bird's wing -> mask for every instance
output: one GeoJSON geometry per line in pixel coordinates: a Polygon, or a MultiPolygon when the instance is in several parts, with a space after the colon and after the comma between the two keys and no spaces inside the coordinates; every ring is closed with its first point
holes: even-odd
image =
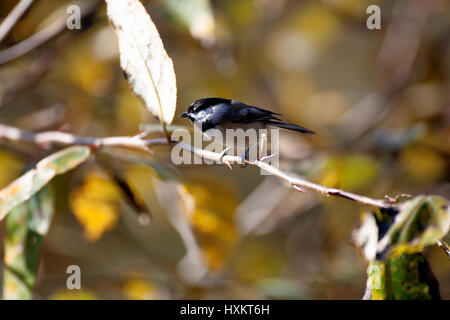
{"type": "Polygon", "coordinates": [[[227,120],[234,123],[242,123],[263,122],[271,120],[280,120],[274,115],[280,115],[271,111],[252,106],[246,104],[238,101],[232,101],[232,102],[228,111],[228,115],[227,120]]]}

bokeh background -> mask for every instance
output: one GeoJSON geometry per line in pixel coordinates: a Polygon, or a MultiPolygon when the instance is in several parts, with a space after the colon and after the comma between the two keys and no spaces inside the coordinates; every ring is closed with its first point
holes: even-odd
{"type": "MultiPolygon", "coordinates": [[[[184,112],[188,105],[198,98],[215,96],[231,98],[282,113],[285,119],[316,131],[317,135],[306,137],[295,133],[281,132],[280,167],[322,184],[374,197],[394,196],[398,194],[437,194],[450,199],[450,2],[443,0],[360,1],[354,0],[235,0],[211,1],[212,16],[184,0],[153,0],[143,2],[155,23],[176,70],[178,91],[177,114],[184,112]],[[381,7],[381,30],[368,30],[366,9],[371,3],[381,7]]],[[[325,198],[311,192],[303,194],[287,188],[278,179],[260,175],[259,169],[207,165],[175,166],[171,164],[169,147],[156,147],[153,155],[115,148],[105,149],[75,170],[55,179],[51,185],[57,195],[56,213],[44,243],[34,297],[38,299],[82,298],[89,299],[254,299],[265,298],[290,299],[360,299],[364,293],[367,263],[351,240],[351,232],[358,225],[361,212],[368,209],[344,199],[325,198]],[[70,265],[80,265],[82,290],[66,291],[66,268],[70,265]]],[[[81,30],[57,29],[52,37],[37,39],[39,46],[14,60],[6,50],[58,21],[66,21],[68,1],[38,0],[0,45],[0,122],[32,131],[61,130],[84,136],[135,135],[141,123],[157,123],[130,90],[120,70],[116,38],[107,20],[105,6],[101,1],[83,18],[81,30]]],[[[2,140],[0,144],[0,187],[6,186],[27,168],[57,147],[2,140]]],[[[438,280],[443,299],[450,299],[450,263],[441,249],[433,246],[424,252],[438,280]]],[[[18,1],[1,0],[0,17],[5,17],[18,1]]],[[[175,119],[175,124],[188,125],[183,119],[175,119]]],[[[5,229],[2,221],[0,235],[4,237],[5,229]]]]}

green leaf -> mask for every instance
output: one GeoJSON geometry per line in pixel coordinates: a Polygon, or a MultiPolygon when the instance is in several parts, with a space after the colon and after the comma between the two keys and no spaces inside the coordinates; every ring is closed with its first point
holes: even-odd
{"type": "Polygon", "coordinates": [[[27,201],[16,207],[11,211],[6,220],[5,255],[5,263],[3,287],[3,295],[4,299],[31,299],[39,264],[39,255],[42,242],[44,237],[47,233],[54,213],[54,195],[50,186],[46,186],[27,201]]]}
{"type": "Polygon", "coordinates": [[[421,300],[440,299],[437,281],[432,273],[427,261],[422,254],[417,253],[415,254],[394,254],[389,260],[389,272],[392,296],[393,299],[398,300],[421,300]]]}
{"type": "Polygon", "coordinates": [[[427,246],[435,244],[448,234],[450,226],[450,214],[448,201],[444,198],[437,196],[429,196],[421,195],[412,199],[402,202],[396,207],[378,209],[371,213],[362,215],[362,226],[353,232],[353,240],[361,249],[369,262],[367,288],[365,298],[377,299],[439,299],[440,295],[437,282],[426,260],[420,252],[427,246]]]}
{"type": "Polygon", "coordinates": [[[91,152],[89,147],[83,146],[73,146],[59,151],[45,158],[36,164],[36,168],[29,171],[11,183],[0,191],[0,221],[6,216],[9,211],[18,205],[29,199],[52,179],[55,175],[62,174],[74,168],[86,160],[89,156],[91,152]]]}
{"type": "Polygon", "coordinates": [[[435,244],[439,240],[445,237],[450,228],[450,210],[448,202],[445,198],[438,196],[430,196],[420,195],[408,201],[403,202],[399,207],[400,212],[396,216],[394,221],[383,238],[379,241],[377,251],[381,254],[385,255],[390,252],[403,253],[413,253],[420,252],[424,247],[435,244]]]}
{"type": "Polygon", "coordinates": [[[390,298],[388,288],[386,273],[386,264],[382,261],[377,260],[370,262],[367,271],[368,278],[367,283],[367,287],[371,289],[370,295],[371,300],[385,300],[390,298]]]}
{"type": "Polygon", "coordinates": [[[423,255],[418,252],[413,254],[394,254],[386,261],[375,260],[370,263],[367,272],[368,276],[367,285],[368,293],[366,289],[365,299],[380,300],[421,300],[440,299],[440,295],[437,281],[423,255]]]}

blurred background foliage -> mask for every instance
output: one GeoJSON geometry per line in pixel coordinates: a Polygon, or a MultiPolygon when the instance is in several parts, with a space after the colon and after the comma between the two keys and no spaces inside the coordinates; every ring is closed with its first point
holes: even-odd
{"type": "MultiPolygon", "coordinates": [[[[177,115],[197,98],[213,96],[228,97],[282,113],[289,122],[301,124],[319,133],[311,138],[287,132],[281,133],[280,166],[319,183],[376,197],[401,194],[436,194],[450,199],[450,89],[450,5],[448,1],[328,0],[317,1],[277,0],[179,0],[143,1],[157,26],[167,51],[174,61],[178,90],[177,115]],[[367,30],[366,9],[371,3],[381,6],[381,30],[367,30]]],[[[351,231],[357,224],[364,208],[347,200],[326,198],[310,193],[302,194],[286,188],[276,179],[260,175],[257,168],[235,168],[231,171],[223,166],[172,166],[169,147],[156,147],[155,156],[113,148],[101,152],[77,169],[58,177],[49,185],[55,197],[54,217],[47,235],[43,240],[40,263],[33,297],[39,299],[156,299],[177,298],[242,299],[263,298],[360,299],[364,292],[367,264],[350,240],[351,231]],[[67,265],[81,266],[82,291],[65,291],[67,265]]],[[[107,21],[105,6],[100,6],[82,22],[82,30],[61,30],[30,53],[0,65],[0,122],[33,131],[62,130],[85,136],[135,135],[141,123],[157,123],[130,91],[119,66],[117,40],[107,21]]],[[[0,51],[19,43],[59,19],[66,19],[67,1],[37,0],[1,44],[0,51]]],[[[0,141],[0,188],[20,176],[23,169],[47,155],[49,146],[0,141]]],[[[424,252],[439,282],[443,299],[450,299],[450,263],[442,251],[434,245],[424,252]]],[[[4,0],[0,2],[0,17],[6,16],[18,1],[4,0]]],[[[0,235],[4,238],[6,224],[1,222],[0,235]]],[[[176,120],[176,124],[187,125],[183,120],[176,120]]]]}

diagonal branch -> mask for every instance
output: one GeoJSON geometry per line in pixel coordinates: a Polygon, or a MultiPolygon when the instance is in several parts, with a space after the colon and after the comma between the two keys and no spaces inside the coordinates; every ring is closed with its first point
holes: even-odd
{"type": "Polygon", "coordinates": [[[33,4],[34,0],[21,0],[14,8],[10,13],[3,21],[0,26],[0,42],[4,39],[15,25],[20,18],[30,7],[33,4]]]}
{"type": "MultiPolygon", "coordinates": [[[[50,40],[67,29],[66,22],[66,15],[59,15],[53,22],[28,38],[10,47],[0,51],[0,65],[7,63],[26,54],[50,40]]],[[[101,0],[97,0],[88,3],[82,7],[81,18],[84,19],[93,15],[103,2],[101,0]]]]}
{"type": "MultiPolygon", "coordinates": [[[[144,139],[139,135],[133,137],[125,136],[99,138],[87,137],[80,137],[67,133],[55,131],[36,133],[24,131],[14,127],[0,124],[0,138],[4,138],[15,141],[29,141],[37,144],[56,143],[66,145],[87,145],[98,148],[105,146],[117,146],[148,150],[150,146],[169,144],[166,138],[144,139]]],[[[249,161],[247,159],[246,163],[263,169],[286,182],[295,190],[300,192],[304,192],[303,188],[314,191],[326,196],[334,196],[348,199],[362,204],[381,208],[390,206],[390,202],[386,200],[375,199],[349,192],[339,189],[326,187],[309,181],[291,173],[287,173],[261,160],[249,161]]],[[[203,158],[215,161],[218,163],[240,163],[241,159],[239,156],[225,155],[198,148],[184,143],[178,143],[180,147],[193,153],[203,158]]]]}
{"type": "MultiPolygon", "coordinates": [[[[247,164],[256,166],[274,175],[288,183],[292,189],[300,192],[304,192],[302,188],[308,189],[322,194],[326,196],[335,196],[344,198],[358,202],[363,204],[382,208],[390,206],[388,201],[375,199],[345,191],[340,189],[326,187],[309,181],[303,178],[290,173],[286,173],[279,169],[261,160],[250,161],[246,160],[247,164]]],[[[197,148],[183,143],[179,143],[179,146],[196,154],[201,157],[221,163],[239,163],[243,160],[239,156],[225,155],[197,148]]]]}

